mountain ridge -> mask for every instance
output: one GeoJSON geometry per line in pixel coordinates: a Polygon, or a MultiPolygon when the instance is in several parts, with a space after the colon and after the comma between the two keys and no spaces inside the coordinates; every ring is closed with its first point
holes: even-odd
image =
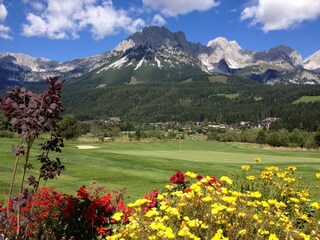
{"type": "Polygon", "coordinates": [[[133,34],[118,44],[114,49],[95,56],[64,62],[60,62],[42,58],[35,58],[24,54],[6,53],[0,53],[0,82],[12,82],[13,84],[43,80],[50,76],[59,76],[63,78],[72,78],[75,85],[79,83],[86,85],[95,86],[119,84],[133,84],[156,81],[165,81],[173,79],[180,81],[196,75],[207,74],[211,75],[220,74],[233,75],[256,80],[267,84],[284,83],[309,84],[320,84],[320,50],[303,60],[301,54],[296,50],[283,45],[277,46],[263,52],[253,51],[242,49],[236,41],[230,41],[223,37],[219,37],[208,42],[206,46],[188,41],[183,32],[171,32],[165,27],[149,26],[140,31],[133,34]]]}

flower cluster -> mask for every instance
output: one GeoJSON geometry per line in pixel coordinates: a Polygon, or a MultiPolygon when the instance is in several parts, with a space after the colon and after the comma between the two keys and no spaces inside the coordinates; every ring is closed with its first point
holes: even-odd
{"type": "Polygon", "coordinates": [[[0,209],[0,234],[4,234],[9,239],[14,239],[17,232],[17,218],[15,212],[17,208],[16,203],[21,203],[20,212],[20,226],[19,236],[23,236],[27,235],[29,239],[60,239],[64,238],[69,239],[96,239],[99,235],[100,237],[110,235],[113,225],[120,221],[124,223],[128,221],[130,211],[123,201],[123,193],[118,193],[112,194],[104,192],[104,187],[96,187],[93,186],[89,189],[83,186],[78,190],[76,196],[59,193],[53,189],[44,188],[36,194],[24,194],[19,201],[13,198],[10,206],[10,213],[7,217],[5,208],[0,209]],[[112,218],[117,211],[119,217],[112,218]]]}
{"type": "Polygon", "coordinates": [[[128,205],[132,212],[128,223],[122,225],[119,229],[114,230],[114,234],[106,239],[190,239],[210,239],[214,240],[221,239],[319,239],[320,235],[320,207],[319,202],[312,200],[307,188],[294,175],[297,168],[292,165],[283,170],[274,166],[266,167],[259,171],[253,171],[251,166],[244,165],[239,173],[221,177],[219,181],[211,176],[203,177],[191,172],[184,173],[180,172],[175,173],[170,179],[171,184],[166,186],[167,190],[161,193],[157,192],[152,199],[150,197],[139,199],[134,203],[128,205]]]}

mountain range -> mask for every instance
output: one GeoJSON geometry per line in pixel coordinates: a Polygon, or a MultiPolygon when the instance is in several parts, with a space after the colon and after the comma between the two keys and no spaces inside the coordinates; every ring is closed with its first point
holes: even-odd
{"type": "Polygon", "coordinates": [[[65,79],[70,79],[69,83],[75,86],[101,88],[110,85],[133,84],[169,81],[193,81],[194,76],[226,75],[255,80],[267,84],[283,83],[308,84],[320,84],[320,50],[303,60],[301,55],[298,51],[283,45],[272,48],[265,52],[251,51],[242,49],[236,41],[230,41],[222,37],[209,41],[207,46],[187,41],[184,32],[171,32],[165,27],[149,26],[140,31],[133,34],[123,41],[112,50],[96,56],[64,62],[55,61],[43,58],[38,58],[19,53],[0,53],[0,88],[33,82],[40,82],[51,76],[59,76],[65,79]]]}

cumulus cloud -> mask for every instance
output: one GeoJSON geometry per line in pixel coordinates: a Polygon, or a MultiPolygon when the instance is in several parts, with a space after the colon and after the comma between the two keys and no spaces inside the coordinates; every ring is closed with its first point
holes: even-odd
{"type": "Polygon", "coordinates": [[[12,39],[11,35],[10,37],[11,30],[10,28],[2,24],[0,24],[0,38],[6,39],[10,40],[8,39],[12,39]]]}
{"type": "Polygon", "coordinates": [[[1,0],[0,3],[0,22],[6,21],[5,20],[8,14],[6,7],[1,3],[1,0]]]}
{"type": "Polygon", "coordinates": [[[166,21],[161,15],[157,14],[153,17],[151,24],[151,25],[158,26],[164,26],[166,23],[166,21]]]}
{"type": "Polygon", "coordinates": [[[143,4],[150,9],[159,11],[163,14],[167,16],[174,16],[181,15],[189,13],[193,11],[206,11],[218,5],[219,3],[215,0],[201,0],[203,1],[195,0],[160,0],[154,1],[156,0],[143,0],[143,4]]]}
{"type": "Polygon", "coordinates": [[[46,0],[45,8],[40,12],[35,11],[27,13],[26,23],[22,25],[22,34],[29,37],[33,36],[46,37],[53,39],[75,39],[79,37],[79,32],[85,30],[89,30],[95,39],[101,39],[109,35],[114,35],[121,31],[125,31],[131,33],[136,31],[145,25],[145,22],[141,19],[132,19],[125,10],[120,9],[116,9],[113,5],[111,0],[97,1],[99,0],[80,0],[76,1],[72,0],[46,0]]]}
{"type": "Polygon", "coordinates": [[[310,0],[292,0],[288,1],[274,0],[259,0],[258,4],[253,6],[248,7],[243,10],[241,14],[241,20],[251,19],[250,25],[261,25],[264,32],[275,30],[289,29],[294,27],[298,25],[302,22],[308,20],[314,20],[320,16],[320,1],[310,0]]]}
{"type": "Polygon", "coordinates": [[[2,2],[1,0],[0,1],[0,38],[7,39],[12,39],[12,37],[10,35],[11,30],[10,27],[6,26],[3,24],[2,24],[5,20],[8,14],[8,12],[5,6],[2,2]]]}

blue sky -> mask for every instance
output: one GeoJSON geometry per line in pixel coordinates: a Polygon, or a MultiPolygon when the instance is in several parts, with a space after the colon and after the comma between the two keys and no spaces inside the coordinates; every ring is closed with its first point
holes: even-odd
{"type": "Polygon", "coordinates": [[[236,40],[243,49],[265,51],[272,47],[283,44],[298,50],[304,59],[320,49],[320,0],[181,0],[60,0],[0,0],[0,52],[18,52],[37,57],[45,57],[53,60],[64,61],[96,55],[112,49],[126,37],[148,25],[166,26],[170,31],[183,31],[189,41],[198,42],[204,44],[217,37],[221,36],[231,40],[236,40]]]}

